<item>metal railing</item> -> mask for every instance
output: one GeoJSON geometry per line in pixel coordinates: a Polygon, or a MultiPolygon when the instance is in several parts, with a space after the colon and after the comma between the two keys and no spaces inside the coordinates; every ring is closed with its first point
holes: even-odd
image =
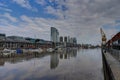
{"type": "Polygon", "coordinates": [[[112,49],[112,47],[109,51],[110,54],[119,61],[120,61],[120,50],[112,49]]]}

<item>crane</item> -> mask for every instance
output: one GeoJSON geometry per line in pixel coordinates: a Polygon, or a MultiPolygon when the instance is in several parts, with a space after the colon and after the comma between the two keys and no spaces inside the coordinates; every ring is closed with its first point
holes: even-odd
{"type": "Polygon", "coordinates": [[[105,45],[107,39],[105,34],[103,30],[102,29],[101,27],[100,29],[101,35],[102,39],[101,37],[102,41],[102,45],[105,45]]]}

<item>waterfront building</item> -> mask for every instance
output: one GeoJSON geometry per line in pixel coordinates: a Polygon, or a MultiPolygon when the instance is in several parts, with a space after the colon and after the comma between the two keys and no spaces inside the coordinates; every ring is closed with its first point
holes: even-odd
{"type": "Polygon", "coordinates": [[[60,41],[59,39],[60,43],[63,43],[63,38],[64,37],[60,36],[60,41]]]}
{"type": "Polygon", "coordinates": [[[70,36],[68,36],[68,43],[70,43],[70,36]]]}
{"type": "Polygon", "coordinates": [[[73,41],[74,42],[72,43],[77,44],[77,40],[74,36],[73,41]]]}
{"type": "Polygon", "coordinates": [[[67,44],[68,39],[66,35],[64,38],[64,42],[66,42],[67,44]]]}
{"type": "Polygon", "coordinates": [[[44,48],[51,47],[52,46],[52,42],[51,41],[47,41],[40,39],[26,38],[18,36],[9,36],[4,39],[6,40],[1,40],[0,43],[0,50],[5,48],[12,49],[23,48],[21,49],[30,48],[44,48]]]}
{"type": "Polygon", "coordinates": [[[25,38],[18,36],[9,36],[5,38],[7,39],[3,42],[4,44],[4,48],[14,49],[19,48],[25,48],[29,46],[30,44],[30,42],[26,40],[25,39],[25,38]]]}
{"type": "Polygon", "coordinates": [[[8,36],[7,39],[10,39],[14,41],[15,42],[30,42],[28,41],[23,37],[19,36],[8,36]]]}
{"type": "Polygon", "coordinates": [[[55,43],[59,42],[59,33],[57,29],[53,27],[51,27],[51,41],[55,43]]]}
{"type": "Polygon", "coordinates": [[[3,40],[7,39],[6,38],[6,35],[4,34],[0,34],[0,41],[3,40]]]}
{"type": "Polygon", "coordinates": [[[71,36],[70,41],[70,43],[73,43],[73,38],[71,36]]]}
{"type": "Polygon", "coordinates": [[[72,47],[77,45],[77,39],[75,37],[65,36],[64,37],[60,36],[60,44],[59,45],[66,47],[72,47]]]}
{"type": "Polygon", "coordinates": [[[31,38],[28,37],[24,39],[28,41],[31,43],[35,43],[36,39],[31,38]]]}

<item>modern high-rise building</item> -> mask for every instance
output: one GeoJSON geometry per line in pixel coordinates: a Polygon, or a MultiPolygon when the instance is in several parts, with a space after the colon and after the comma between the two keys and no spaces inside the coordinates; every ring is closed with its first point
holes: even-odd
{"type": "Polygon", "coordinates": [[[63,38],[64,37],[60,36],[60,42],[63,42],[63,38]]]}
{"type": "Polygon", "coordinates": [[[77,44],[77,40],[74,36],[73,41],[74,42],[72,43],[77,44]]]}
{"type": "Polygon", "coordinates": [[[68,39],[66,35],[64,38],[64,42],[68,42],[68,39]]]}
{"type": "Polygon", "coordinates": [[[70,43],[78,44],[77,43],[77,39],[75,37],[71,37],[70,39],[70,43]]]}
{"type": "Polygon", "coordinates": [[[53,27],[51,27],[51,41],[57,43],[55,42],[59,42],[59,33],[57,29],[53,27]]]}
{"type": "Polygon", "coordinates": [[[71,36],[70,41],[70,43],[73,43],[73,38],[71,36]]]}
{"type": "Polygon", "coordinates": [[[68,36],[68,43],[70,43],[70,36],[68,36]]]}

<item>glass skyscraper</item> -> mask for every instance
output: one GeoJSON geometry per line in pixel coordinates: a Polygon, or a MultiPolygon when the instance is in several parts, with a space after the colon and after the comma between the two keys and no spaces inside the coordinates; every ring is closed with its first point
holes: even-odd
{"type": "Polygon", "coordinates": [[[59,42],[59,33],[57,29],[53,27],[51,27],[51,41],[57,43],[55,42],[59,42]]]}

